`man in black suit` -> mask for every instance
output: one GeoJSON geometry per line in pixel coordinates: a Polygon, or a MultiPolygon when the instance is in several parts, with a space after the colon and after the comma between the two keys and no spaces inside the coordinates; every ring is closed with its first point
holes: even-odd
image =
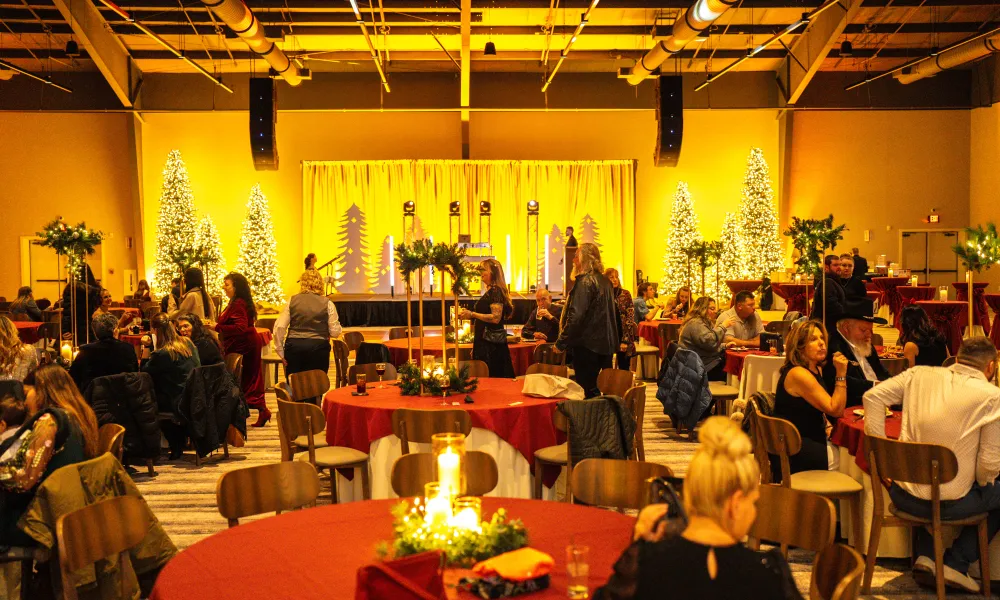
{"type": "Polygon", "coordinates": [[[114,314],[106,313],[94,317],[91,327],[99,341],[81,346],[78,354],[71,366],[69,372],[82,394],[93,379],[100,377],[138,371],[138,362],[135,350],[131,344],[115,339],[114,332],[119,320],[114,314]]]}
{"type": "MultiPolygon", "coordinates": [[[[846,374],[847,394],[847,406],[862,405],[862,396],[876,384],[889,378],[889,374],[881,364],[875,348],[872,344],[873,323],[885,325],[887,320],[874,316],[873,302],[866,298],[857,300],[847,300],[843,313],[829,333],[828,356],[832,356],[839,352],[849,359],[849,366],[846,374]]],[[[838,379],[832,361],[828,361],[823,370],[825,388],[832,394],[838,379]]]]}
{"type": "Polygon", "coordinates": [[[852,254],[844,253],[840,258],[840,272],[845,294],[847,300],[867,298],[867,288],[864,282],[854,274],[854,263],[852,254]]]}
{"type": "Polygon", "coordinates": [[[867,274],[869,267],[867,260],[859,254],[859,248],[852,248],[854,266],[854,270],[858,278],[864,280],[866,274],[867,274]]]}
{"type": "Polygon", "coordinates": [[[566,237],[565,247],[578,247],[578,243],[574,235],[574,229],[572,226],[568,226],[565,233],[566,237]]]}
{"type": "Polygon", "coordinates": [[[829,331],[833,330],[838,319],[843,315],[846,296],[840,277],[839,266],[840,257],[836,255],[827,255],[824,260],[824,279],[816,280],[812,311],[809,319],[823,321],[829,331]],[[825,320],[824,317],[824,295],[823,284],[825,278],[825,320]]]}

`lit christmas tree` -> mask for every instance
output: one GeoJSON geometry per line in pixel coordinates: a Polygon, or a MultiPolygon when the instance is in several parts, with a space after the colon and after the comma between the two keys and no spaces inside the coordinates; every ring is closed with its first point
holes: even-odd
{"type": "Polygon", "coordinates": [[[170,292],[171,280],[181,275],[172,257],[181,251],[191,249],[195,244],[196,221],[193,198],[187,172],[179,151],[173,149],[169,154],[164,168],[156,235],[156,254],[152,289],[154,297],[160,297],[170,292]]]}
{"type": "Polygon", "coordinates": [[[217,230],[211,217],[207,215],[199,221],[195,239],[195,246],[203,249],[203,255],[210,261],[201,266],[204,276],[207,291],[210,296],[223,296],[223,281],[226,274],[225,261],[222,250],[221,241],[217,230]]]}
{"type": "Polygon", "coordinates": [[[749,276],[746,272],[743,258],[745,254],[745,244],[742,234],[740,217],[735,213],[727,212],[724,221],[720,240],[723,245],[720,260],[720,276],[723,281],[745,279],[749,276]]]}
{"type": "Polygon", "coordinates": [[[695,242],[701,240],[698,219],[693,208],[693,202],[686,183],[679,182],[674,197],[663,265],[663,277],[661,281],[660,294],[671,298],[679,287],[691,284],[694,272],[684,251],[695,242]]]}
{"type": "Polygon", "coordinates": [[[769,176],[769,169],[760,148],[753,148],[748,159],[742,196],[741,214],[742,218],[742,235],[744,242],[744,263],[747,276],[753,279],[768,277],[775,271],[782,269],[783,265],[778,227],[778,220],[774,204],[774,196],[769,176]]]}
{"type": "Polygon", "coordinates": [[[341,226],[341,238],[342,250],[340,255],[336,258],[337,262],[336,288],[339,293],[369,293],[369,286],[367,268],[368,257],[364,241],[366,232],[365,215],[355,203],[345,211],[341,226]]]}
{"type": "Polygon", "coordinates": [[[247,205],[247,211],[242,230],[238,259],[235,270],[246,277],[250,285],[255,302],[264,302],[281,305],[284,301],[276,254],[276,243],[273,232],[273,227],[267,201],[258,183],[252,189],[247,205]]]}
{"type": "Polygon", "coordinates": [[[599,234],[596,222],[589,214],[586,214],[582,221],[579,243],[594,243],[600,248],[599,234]]]}

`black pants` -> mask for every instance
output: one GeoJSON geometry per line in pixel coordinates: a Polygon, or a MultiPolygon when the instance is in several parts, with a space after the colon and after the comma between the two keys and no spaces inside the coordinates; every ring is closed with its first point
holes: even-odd
{"type": "Polygon", "coordinates": [[[286,339],[284,350],[284,357],[287,362],[286,376],[296,373],[312,370],[320,370],[325,373],[329,371],[331,347],[329,340],[324,339],[300,338],[286,339]]]}
{"type": "Polygon", "coordinates": [[[601,393],[597,385],[598,374],[602,368],[611,368],[613,355],[604,355],[595,353],[584,347],[578,346],[573,348],[573,366],[577,383],[583,388],[586,398],[599,397],[601,393]]]}
{"type": "Polygon", "coordinates": [[[617,352],[616,355],[616,364],[618,369],[627,370],[631,370],[631,361],[632,357],[625,352],[617,352]]]}
{"type": "Polygon", "coordinates": [[[166,419],[160,421],[161,430],[168,444],[171,454],[176,456],[183,452],[188,440],[188,433],[185,425],[166,419]]]}

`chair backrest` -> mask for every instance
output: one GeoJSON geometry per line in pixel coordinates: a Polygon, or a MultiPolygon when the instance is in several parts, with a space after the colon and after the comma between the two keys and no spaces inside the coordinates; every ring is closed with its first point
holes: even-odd
{"type": "Polygon", "coordinates": [[[149,306],[143,309],[143,317],[148,320],[160,312],[162,312],[159,304],[154,306],[149,306]]]}
{"type": "Polygon", "coordinates": [[[634,379],[634,375],[631,371],[612,368],[606,368],[599,373],[597,381],[597,387],[603,395],[613,395],[622,398],[633,385],[634,379]]]}
{"type": "Polygon", "coordinates": [[[814,560],[814,565],[810,587],[810,598],[817,600],[853,600],[858,597],[865,566],[863,557],[850,547],[840,544],[833,544],[819,551],[814,560]]]}
{"type": "MultiPolygon", "coordinates": [[[[59,517],[56,523],[56,533],[63,590],[66,599],[76,600],[77,596],[73,572],[118,553],[122,562],[130,560],[128,550],[142,542],[150,527],[148,508],[142,499],[134,496],[121,496],[92,504],[59,517]]],[[[127,597],[126,585],[129,578],[121,577],[121,597],[127,597]]]]}
{"type": "Polygon", "coordinates": [[[883,346],[884,344],[883,336],[881,334],[873,333],[871,343],[874,346],[883,346]]]}
{"type": "MultiPolygon", "coordinates": [[[[349,386],[356,384],[356,374],[361,373],[366,374],[368,386],[378,381],[379,377],[376,371],[376,363],[366,363],[368,364],[355,365],[349,366],[347,378],[349,386]]],[[[382,376],[382,381],[393,381],[397,379],[397,369],[390,363],[386,363],[386,367],[385,372],[382,376]]]]}
{"type": "Polygon", "coordinates": [[[388,340],[401,339],[406,338],[410,331],[410,337],[420,337],[421,333],[421,327],[417,326],[409,329],[409,330],[405,327],[396,327],[389,329],[388,336],[388,340]]]}
{"type": "Polygon", "coordinates": [[[303,435],[309,436],[310,432],[314,435],[323,432],[326,426],[325,416],[320,408],[313,404],[298,402],[289,402],[278,399],[278,406],[283,433],[288,441],[303,435]]]}
{"type": "Polygon", "coordinates": [[[125,428],[119,424],[111,423],[107,423],[99,428],[99,435],[98,454],[109,452],[121,462],[123,450],[123,441],[125,432],[125,428]]]}
{"type": "Polygon", "coordinates": [[[757,439],[762,445],[765,452],[769,454],[777,455],[781,463],[782,484],[786,487],[790,486],[790,470],[789,457],[798,453],[801,449],[801,436],[794,424],[786,420],[764,415],[759,412],[754,412],[757,439]]]}
{"type": "Polygon", "coordinates": [[[218,480],[216,494],[217,507],[221,515],[227,519],[230,527],[238,526],[240,518],[274,511],[278,515],[284,510],[290,510],[307,506],[314,506],[320,490],[319,478],[313,465],[304,461],[289,461],[237,469],[223,474],[218,480]]]}
{"type": "MultiPolygon", "coordinates": [[[[865,439],[865,451],[868,456],[872,481],[876,482],[886,478],[896,481],[930,486],[932,520],[940,522],[940,485],[954,479],[958,473],[958,465],[957,458],[951,450],[942,446],[911,442],[905,442],[869,435],[865,439]]],[[[882,510],[884,505],[882,484],[871,486],[874,510],[882,510]]]]}
{"type": "Polygon", "coordinates": [[[489,366],[484,361],[478,360],[470,360],[468,361],[463,361],[462,365],[468,365],[469,369],[469,376],[479,378],[490,378],[489,366]]]}
{"type": "Polygon", "coordinates": [[[274,327],[276,323],[277,317],[275,316],[265,316],[257,319],[255,323],[255,327],[265,329],[273,333],[274,327]]]}
{"type": "Polygon", "coordinates": [[[43,311],[43,318],[44,322],[48,323],[52,323],[61,324],[63,309],[61,308],[50,308],[43,311]]]}
{"type": "Polygon", "coordinates": [[[565,365],[566,353],[555,353],[553,343],[539,343],[533,351],[533,362],[538,363],[556,365],[565,365]]]}
{"type": "Polygon", "coordinates": [[[337,388],[347,385],[347,374],[349,367],[349,348],[345,341],[337,339],[332,339],[331,344],[334,358],[335,376],[334,387],[337,388]]]}
{"type": "Polygon", "coordinates": [[[43,322],[38,329],[38,336],[45,341],[47,346],[49,341],[53,340],[58,341],[61,334],[61,324],[53,322],[43,322]]]}
{"type": "Polygon", "coordinates": [[[817,494],[774,485],[760,485],[760,497],[757,503],[757,517],[748,534],[751,539],[769,541],[819,552],[833,543],[835,531],[835,508],[830,500],[817,494]]]}
{"type": "Polygon", "coordinates": [[[784,363],[784,358],[775,356],[747,355],[744,360],[743,369],[740,379],[740,398],[748,398],[757,392],[764,392],[775,393],[780,376],[780,370],[784,363]]]}
{"type": "Polygon", "coordinates": [[[288,383],[284,382],[280,382],[275,385],[275,392],[278,399],[283,401],[290,402],[294,401],[294,397],[288,383]]]}
{"type": "Polygon", "coordinates": [[[349,351],[356,351],[365,340],[363,333],[358,331],[349,331],[344,333],[343,336],[344,340],[348,347],[349,351]]]}
{"type": "MultiPolygon", "coordinates": [[[[410,453],[397,458],[392,467],[391,478],[392,489],[399,497],[423,497],[425,483],[437,481],[436,463],[432,453],[410,453]]],[[[498,482],[498,467],[493,457],[483,451],[466,451],[465,456],[466,496],[482,496],[494,490],[498,482]]]]}
{"type": "Polygon", "coordinates": [[[242,364],[243,358],[241,354],[233,353],[226,354],[224,359],[227,370],[232,374],[237,382],[242,382],[242,364]]]}
{"type": "Polygon", "coordinates": [[[430,443],[432,435],[436,433],[462,433],[468,436],[471,430],[471,419],[467,411],[459,409],[416,409],[400,408],[392,412],[392,426],[393,432],[401,441],[401,448],[402,454],[409,454],[409,443],[430,443]]]}
{"type": "Polygon", "coordinates": [[[779,321],[774,321],[770,322],[765,325],[765,331],[767,332],[780,334],[783,339],[787,339],[787,337],[793,324],[793,321],[784,320],[779,321]]]}
{"type": "Polygon", "coordinates": [[[294,373],[289,376],[289,386],[292,393],[292,397],[300,401],[311,398],[317,398],[323,396],[331,387],[329,378],[327,372],[317,369],[302,372],[294,373]]]}
{"type": "Polygon", "coordinates": [[[633,456],[638,457],[638,445],[636,441],[641,438],[646,399],[646,385],[642,383],[629,389],[623,397],[623,401],[635,420],[636,424],[635,432],[633,440],[633,456]]]}
{"type": "Polygon", "coordinates": [[[606,506],[621,509],[641,509],[649,502],[647,480],[651,478],[673,476],[670,467],[654,463],[629,460],[603,459],[584,459],[572,467],[572,487],[574,500],[595,506],[606,506]]]}
{"type": "Polygon", "coordinates": [[[665,348],[669,343],[678,341],[681,324],[667,323],[660,323],[657,328],[658,334],[660,341],[660,348],[665,348]]]}
{"type": "Polygon", "coordinates": [[[525,374],[531,374],[542,373],[561,377],[568,378],[568,367],[564,365],[557,365],[541,363],[536,363],[529,365],[525,374]]]}

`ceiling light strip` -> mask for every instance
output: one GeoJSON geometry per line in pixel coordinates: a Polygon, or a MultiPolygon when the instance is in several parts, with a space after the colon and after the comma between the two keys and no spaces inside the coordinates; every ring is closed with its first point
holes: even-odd
{"type": "Polygon", "coordinates": [[[562,52],[558,61],[546,80],[541,89],[542,93],[546,92],[562,64],[579,36],[589,21],[592,12],[598,4],[600,0],[592,0],[586,12],[582,15],[581,20],[562,52]]]}
{"type": "Polygon", "coordinates": [[[0,66],[4,67],[55,88],[68,93],[72,93],[72,89],[54,82],[49,79],[22,68],[15,65],[4,60],[0,59],[0,66]]]}

